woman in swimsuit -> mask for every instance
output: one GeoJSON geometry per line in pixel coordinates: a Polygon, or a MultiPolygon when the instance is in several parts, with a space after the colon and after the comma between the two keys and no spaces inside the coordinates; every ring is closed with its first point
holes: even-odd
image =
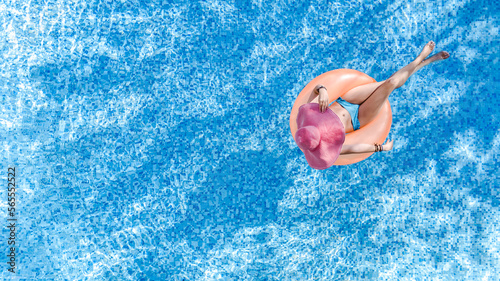
{"type": "MultiPolygon", "coordinates": [[[[367,84],[356,87],[349,91],[340,98],[336,100],[330,108],[340,119],[345,129],[346,134],[356,130],[372,121],[377,115],[392,91],[402,86],[410,76],[423,67],[431,63],[448,58],[449,54],[443,51],[425,59],[432,51],[435,46],[435,42],[429,41],[415,60],[395,73],[386,80],[367,84]]],[[[340,154],[361,153],[383,151],[390,151],[393,147],[393,141],[389,140],[385,145],[361,144],[347,145],[343,145],[340,154]]],[[[319,103],[320,111],[324,112],[328,106],[328,93],[326,88],[322,85],[317,85],[314,91],[318,96],[311,103],[319,103]]]]}

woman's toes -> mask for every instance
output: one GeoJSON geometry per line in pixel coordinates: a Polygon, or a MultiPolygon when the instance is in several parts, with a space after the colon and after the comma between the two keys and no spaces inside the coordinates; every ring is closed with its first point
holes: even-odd
{"type": "Polygon", "coordinates": [[[441,51],[443,52],[440,52],[442,59],[446,59],[450,57],[448,56],[450,56],[448,52],[444,51],[441,51]]]}
{"type": "Polygon", "coordinates": [[[425,58],[426,57],[431,53],[435,46],[435,43],[433,41],[429,41],[424,47],[420,55],[421,59],[425,58]]]}
{"type": "Polygon", "coordinates": [[[424,52],[428,54],[430,54],[434,48],[435,47],[435,43],[433,41],[429,41],[424,48],[424,52]]]}
{"type": "Polygon", "coordinates": [[[435,47],[435,43],[433,41],[430,41],[430,43],[429,41],[427,45],[429,46],[430,49],[431,47],[431,52],[434,48],[435,47]]]}

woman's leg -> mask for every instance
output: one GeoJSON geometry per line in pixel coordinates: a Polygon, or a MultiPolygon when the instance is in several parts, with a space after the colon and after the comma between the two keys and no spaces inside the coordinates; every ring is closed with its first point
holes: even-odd
{"type": "MultiPolygon", "coordinates": [[[[343,99],[351,103],[356,104],[361,104],[381,85],[386,81],[375,82],[363,85],[356,87],[352,89],[342,96],[343,99]]],[[[423,67],[433,62],[440,60],[445,59],[449,57],[448,53],[443,51],[423,61],[419,64],[417,66],[410,75],[410,76],[423,67]]]]}
{"type": "Polygon", "coordinates": [[[385,80],[383,81],[366,84],[359,86],[356,87],[350,90],[345,94],[341,97],[345,100],[350,103],[356,104],[360,104],[364,102],[377,88],[385,82],[385,80]]]}
{"type": "Polygon", "coordinates": [[[366,99],[361,103],[359,108],[358,119],[362,127],[367,124],[376,117],[380,109],[383,105],[392,91],[402,86],[412,74],[424,66],[432,62],[449,57],[448,53],[442,52],[424,61],[425,57],[427,57],[434,48],[434,42],[430,41],[423,49],[419,56],[412,62],[395,73],[385,81],[379,82],[380,84],[374,91],[370,93],[366,99]]]}

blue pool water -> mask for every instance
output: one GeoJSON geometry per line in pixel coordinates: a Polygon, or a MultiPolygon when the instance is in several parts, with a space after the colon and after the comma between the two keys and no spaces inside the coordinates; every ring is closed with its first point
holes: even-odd
{"type": "Polygon", "coordinates": [[[499,6],[486,1],[259,1],[160,1],[117,0],[27,1],[0,0],[0,153],[3,193],[0,207],[4,225],[8,225],[7,168],[16,167],[16,274],[8,272],[9,228],[2,228],[1,280],[500,280],[500,224],[499,193],[500,109],[498,68],[499,6]],[[353,68],[382,81],[411,61],[429,40],[436,41],[436,51],[447,50],[451,58],[420,70],[390,96],[394,121],[389,138],[395,140],[394,149],[356,164],[319,171],[310,168],[289,132],[289,114],[296,96],[309,81],[321,73],[338,68],[353,68]]]}

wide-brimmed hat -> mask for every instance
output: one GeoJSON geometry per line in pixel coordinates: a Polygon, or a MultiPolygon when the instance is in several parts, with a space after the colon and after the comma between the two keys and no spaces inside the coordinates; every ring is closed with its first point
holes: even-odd
{"type": "Polygon", "coordinates": [[[345,139],[345,129],[339,117],[328,107],[325,112],[320,112],[319,103],[308,103],[300,106],[297,118],[297,130],[295,136],[295,140],[297,144],[302,150],[308,163],[312,168],[319,169],[325,169],[333,165],[340,154],[341,149],[345,139]]]}

